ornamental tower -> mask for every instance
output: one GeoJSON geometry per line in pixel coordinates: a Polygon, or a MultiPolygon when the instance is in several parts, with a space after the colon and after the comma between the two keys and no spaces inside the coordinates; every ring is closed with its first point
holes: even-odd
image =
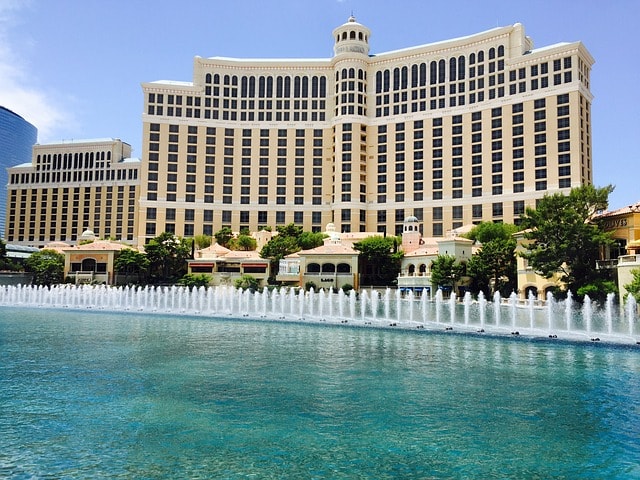
{"type": "Polygon", "coordinates": [[[365,231],[367,220],[366,216],[367,192],[367,113],[367,87],[369,63],[369,45],[370,29],[357,22],[353,14],[346,23],[334,29],[333,34],[335,40],[333,64],[335,75],[334,100],[334,137],[335,153],[333,158],[335,175],[334,184],[333,210],[339,217],[340,223],[351,231],[365,231]]]}

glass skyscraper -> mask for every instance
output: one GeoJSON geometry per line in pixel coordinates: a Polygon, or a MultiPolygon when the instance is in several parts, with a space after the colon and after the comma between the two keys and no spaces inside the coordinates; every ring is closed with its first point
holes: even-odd
{"type": "Polygon", "coordinates": [[[0,235],[4,236],[5,229],[6,209],[6,186],[8,182],[7,168],[26,163],[31,164],[32,154],[32,148],[37,140],[37,128],[19,115],[4,107],[0,106],[0,184],[2,187],[2,191],[0,195],[0,235]]]}

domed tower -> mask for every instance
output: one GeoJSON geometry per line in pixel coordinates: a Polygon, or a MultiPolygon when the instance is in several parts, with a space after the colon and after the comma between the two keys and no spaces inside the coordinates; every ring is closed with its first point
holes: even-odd
{"type": "Polygon", "coordinates": [[[346,116],[367,116],[367,74],[369,63],[369,43],[370,29],[356,22],[352,15],[347,22],[334,30],[333,35],[335,40],[333,61],[335,72],[335,117],[346,116]]]}
{"type": "Polygon", "coordinates": [[[336,183],[334,202],[334,218],[340,218],[340,224],[337,228],[339,232],[366,231],[366,207],[367,201],[366,174],[356,174],[352,172],[367,172],[367,129],[368,123],[367,110],[368,94],[369,44],[370,30],[351,16],[346,23],[333,30],[335,56],[331,59],[334,67],[334,88],[333,117],[335,142],[334,147],[334,164],[335,178],[342,180],[336,183]]]}
{"type": "Polygon", "coordinates": [[[422,236],[419,228],[420,224],[418,218],[414,216],[407,216],[403,222],[402,245],[402,249],[404,253],[408,253],[417,249],[420,245],[422,236]]]}
{"type": "Polygon", "coordinates": [[[335,56],[346,53],[353,54],[360,54],[366,56],[369,54],[369,45],[368,40],[371,32],[368,28],[361,24],[356,22],[355,16],[351,15],[346,23],[334,29],[333,34],[335,40],[334,49],[335,56]]]}

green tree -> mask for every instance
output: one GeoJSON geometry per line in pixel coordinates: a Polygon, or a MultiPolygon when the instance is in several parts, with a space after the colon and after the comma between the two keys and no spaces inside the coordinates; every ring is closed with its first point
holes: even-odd
{"type": "Polygon", "coordinates": [[[624,285],[624,288],[627,290],[628,294],[632,295],[636,300],[640,301],[640,269],[635,269],[631,271],[633,278],[632,283],[624,285]]]}
{"type": "Polygon", "coordinates": [[[259,287],[259,282],[256,278],[252,276],[244,273],[241,277],[235,280],[234,285],[237,288],[244,290],[248,289],[252,291],[256,291],[259,287]]]}
{"type": "Polygon", "coordinates": [[[484,244],[492,240],[500,239],[505,240],[511,239],[515,233],[519,231],[519,227],[515,225],[506,223],[481,222],[480,224],[474,226],[464,237],[472,240],[481,244],[484,244]]]}
{"type": "Polygon", "coordinates": [[[202,286],[206,287],[209,286],[211,280],[211,276],[203,273],[199,274],[186,273],[178,282],[179,284],[190,288],[198,288],[202,286]]]}
{"type": "Polygon", "coordinates": [[[306,250],[312,249],[324,245],[324,239],[328,236],[321,232],[302,232],[298,237],[298,243],[301,249],[306,250]]]}
{"type": "Polygon", "coordinates": [[[145,251],[150,264],[149,270],[151,279],[153,282],[164,283],[172,282],[183,276],[186,272],[186,261],[191,255],[191,241],[183,238],[178,237],[168,232],[165,232],[150,240],[145,246],[145,251]]]}
{"type": "Polygon", "coordinates": [[[360,285],[390,286],[395,284],[401,268],[401,262],[403,255],[398,249],[398,245],[400,241],[397,237],[391,236],[386,237],[380,236],[371,236],[353,244],[354,249],[360,252],[359,259],[360,285]]]}
{"type": "Polygon", "coordinates": [[[6,245],[4,241],[0,238],[0,270],[18,271],[21,270],[19,263],[13,261],[6,256],[6,245]]]}
{"type": "Polygon", "coordinates": [[[124,282],[129,284],[129,277],[134,274],[138,283],[145,281],[150,264],[149,258],[142,252],[128,248],[127,248],[120,251],[114,263],[115,270],[120,274],[125,274],[124,282]]]}
{"type": "Polygon", "coordinates": [[[229,248],[232,250],[251,251],[255,250],[257,246],[257,242],[254,238],[247,234],[241,234],[234,238],[229,241],[229,248]]]}
{"type": "Polygon", "coordinates": [[[303,228],[294,224],[295,223],[291,223],[286,225],[281,226],[277,226],[276,229],[279,235],[290,237],[297,239],[303,232],[303,228]]]}
{"type": "Polygon", "coordinates": [[[227,247],[230,241],[233,237],[233,233],[230,227],[222,227],[219,231],[214,234],[217,243],[223,247],[227,247]]]}
{"type": "Polygon", "coordinates": [[[34,253],[27,258],[25,263],[26,269],[34,274],[33,280],[32,284],[49,286],[53,284],[62,283],[64,271],[64,255],[50,249],[45,249],[34,253]]]}
{"type": "Polygon", "coordinates": [[[528,208],[522,218],[522,227],[526,229],[525,238],[530,241],[527,252],[521,254],[537,272],[548,278],[557,273],[568,288],[580,296],[589,291],[591,296],[598,300],[604,300],[611,286],[606,271],[596,269],[596,263],[599,258],[601,248],[612,243],[611,235],[592,220],[596,213],[607,208],[609,195],[613,190],[612,186],[597,188],[591,185],[585,185],[571,190],[568,195],[559,194],[545,195],[538,203],[536,209],[528,208]]]}
{"type": "Polygon", "coordinates": [[[211,245],[212,241],[212,237],[210,235],[198,234],[200,235],[195,235],[194,238],[195,246],[199,249],[203,249],[207,248],[211,245]]]}
{"type": "Polygon", "coordinates": [[[458,282],[465,272],[465,265],[462,263],[457,261],[456,257],[451,255],[439,255],[431,262],[431,281],[434,286],[455,291],[458,282]]]}
{"type": "Polygon", "coordinates": [[[516,242],[512,235],[518,230],[517,226],[510,224],[486,222],[482,222],[471,230],[465,237],[481,243],[481,249],[471,257],[467,264],[467,273],[471,278],[471,289],[475,294],[482,290],[487,296],[498,290],[502,296],[507,296],[517,289],[517,259],[515,251],[516,242]]]}

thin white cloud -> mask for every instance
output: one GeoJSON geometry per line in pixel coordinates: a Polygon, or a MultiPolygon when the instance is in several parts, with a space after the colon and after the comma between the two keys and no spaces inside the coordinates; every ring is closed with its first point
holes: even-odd
{"type": "Polygon", "coordinates": [[[15,52],[10,32],[19,22],[19,13],[21,9],[29,8],[30,3],[22,0],[0,0],[0,104],[18,114],[37,127],[39,140],[51,140],[76,123],[72,115],[52,100],[53,94],[37,86],[30,80],[31,76],[27,66],[15,52]]]}

